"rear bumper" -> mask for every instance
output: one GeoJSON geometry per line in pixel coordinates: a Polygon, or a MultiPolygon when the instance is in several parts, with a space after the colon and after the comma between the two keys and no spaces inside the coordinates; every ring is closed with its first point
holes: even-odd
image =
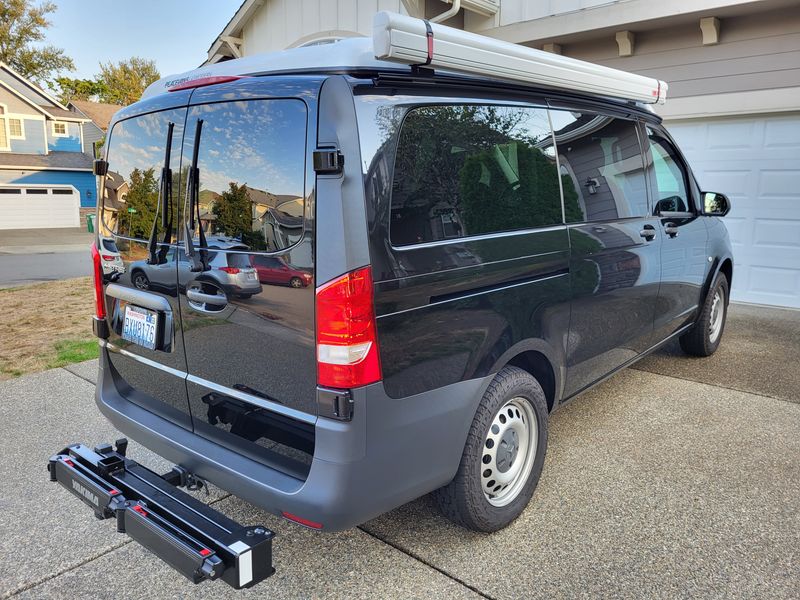
{"type": "Polygon", "coordinates": [[[354,412],[352,421],[345,422],[319,417],[315,425],[316,440],[313,460],[307,478],[303,481],[260,463],[193,433],[126,400],[117,390],[107,365],[106,350],[102,349],[96,399],[101,412],[124,434],[169,460],[251,503],[277,515],[285,511],[321,524],[324,530],[335,531],[353,527],[448,483],[456,473],[468,431],[481,395],[489,382],[488,378],[462,382],[434,391],[402,399],[389,399],[380,383],[353,391],[354,412]]]}

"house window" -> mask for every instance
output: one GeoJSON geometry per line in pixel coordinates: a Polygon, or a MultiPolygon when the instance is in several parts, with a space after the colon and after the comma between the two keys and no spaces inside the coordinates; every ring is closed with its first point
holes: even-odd
{"type": "Polygon", "coordinates": [[[20,118],[8,118],[9,128],[10,139],[25,139],[24,130],[23,120],[20,118]]]}
{"type": "Polygon", "coordinates": [[[67,137],[67,126],[65,122],[53,122],[53,135],[57,137],[67,137]]]}
{"type": "Polygon", "coordinates": [[[9,140],[7,120],[6,116],[7,112],[5,105],[0,105],[0,150],[9,150],[9,140]]]}

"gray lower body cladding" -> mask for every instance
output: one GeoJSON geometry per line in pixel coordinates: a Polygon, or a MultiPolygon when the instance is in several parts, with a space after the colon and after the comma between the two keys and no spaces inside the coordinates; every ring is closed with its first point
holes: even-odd
{"type": "Polygon", "coordinates": [[[298,479],[246,457],[187,430],[127,400],[118,392],[103,348],[96,400],[102,413],[124,434],[160,455],[256,506],[279,515],[284,511],[322,524],[325,531],[342,530],[362,523],[448,483],[456,473],[468,430],[478,402],[490,378],[466,381],[404,399],[388,398],[381,383],[354,390],[354,415],[352,421],[345,422],[319,417],[315,425],[316,442],[311,468],[305,481],[298,479]]]}

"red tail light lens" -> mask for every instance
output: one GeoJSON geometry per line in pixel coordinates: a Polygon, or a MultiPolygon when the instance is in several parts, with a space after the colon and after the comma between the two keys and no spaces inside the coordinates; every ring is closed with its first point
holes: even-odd
{"type": "Polygon", "coordinates": [[[322,529],[323,525],[319,523],[304,518],[282,510],[282,516],[287,519],[310,528],[320,530],[318,529],[322,529]]]}
{"type": "Polygon", "coordinates": [[[103,274],[101,258],[95,242],[91,244],[91,253],[93,264],[93,272],[95,299],[96,317],[99,319],[104,319],[106,315],[103,285],[103,274]]]}
{"type": "Polygon", "coordinates": [[[240,270],[239,268],[231,267],[219,267],[219,271],[220,270],[229,274],[237,274],[241,271],[240,270]]]}
{"type": "Polygon", "coordinates": [[[102,255],[102,259],[106,261],[112,261],[116,258],[112,255],[102,255]]]}
{"type": "Polygon", "coordinates": [[[316,320],[318,385],[337,388],[347,388],[358,387],[379,381],[381,377],[373,302],[373,284],[370,267],[365,267],[344,275],[319,287],[316,293],[316,320]]]}

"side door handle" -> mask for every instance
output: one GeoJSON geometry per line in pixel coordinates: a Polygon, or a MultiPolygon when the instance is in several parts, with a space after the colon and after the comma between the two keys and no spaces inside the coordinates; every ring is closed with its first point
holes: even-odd
{"type": "Polygon", "coordinates": [[[648,224],[649,225],[644,225],[643,229],[640,232],[640,236],[647,241],[651,241],[655,238],[656,234],[656,230],[653,226],[648,224]]]}
{"type": "Polygon", "coordinates": [[[667,235],[672,238],[676,237],[679,232],[679,228],[675,224],[671,222],[664,223],[664,230],[667,235]]]}

